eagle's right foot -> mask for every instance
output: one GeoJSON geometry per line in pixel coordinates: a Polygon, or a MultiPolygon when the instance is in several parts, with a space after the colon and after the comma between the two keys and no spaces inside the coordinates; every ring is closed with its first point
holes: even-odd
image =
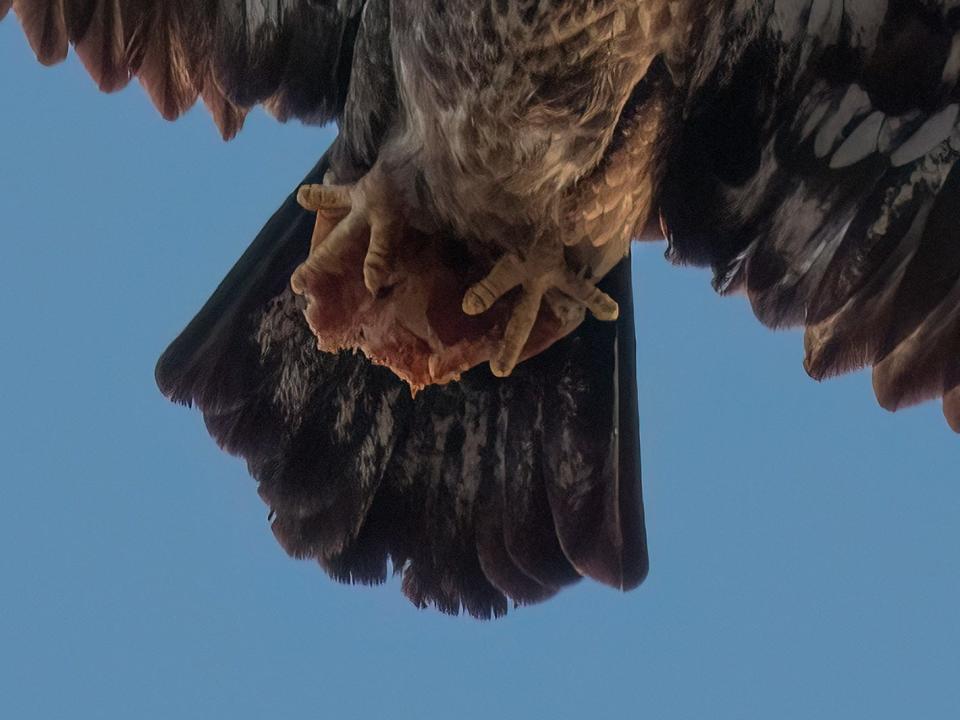
{"type": "Polygon", "coordinates": [[[595,282],[576,273],[567,265],[561,244],[544,243],[533,247],[526,258],[508,252],[499,259],[485,278],[468,289],[462,300],[462,310],[469,315],[478,315],[490,309],[496,301],[514,288],[521,287],[521,293],[512,310],[501,340],[494,356],[490,361],[491,372],[500,377],[509,376],[521,357],[536,323],[542,300],[546,300],[564,325],[581,322],[584,307],[600,320],[615,320],[620,312],[616,301],[595,286],[595,282]]]}

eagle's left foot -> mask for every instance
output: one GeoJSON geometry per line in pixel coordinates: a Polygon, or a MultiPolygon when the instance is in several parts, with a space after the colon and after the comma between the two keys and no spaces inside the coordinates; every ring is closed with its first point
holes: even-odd
{"type": "MultiPolygon", "coordinates": [[[[462,301],[463,311],[469,315],[477,315],[486,311],[500,298],[514,288],[520,286],[522,290],[511,314],[498,349],[490,364],[492,372],[500,378],[511,374],[522,353],[537,319],[542,300],[546,299],[553,310],[563,309],[562,314],[571,314],[571,300],[581,316],[583,306],[600,320],[616,320],[620,311],[615,300],[597,288],[593,282],[574,272],[566,262],[561,244],[534,247],[526,258],[508,252],[498,260],[485,278],[468,289],[462,301]]],[[[569,318],[560,317],[565,323],[569,318]]]]}
{"type": "Polygon", "coordinates": [[[298,192],[297,199],[302,208],[317,212],[317,221],[308,258],[294,273],[291,282],[294,290],[301,293],[308,284],[306,275],[319,273],[342,274],[348,269],[343,265],[368,233],[369,239],[363,262],[364,285],[374,297],[392,284],[395,279],[391,270],[391,262],[397,239],[402,229],[402,216],[395,202],[389,183],[381,170],[375,167],[355,185],[303,185],[298,192]]]}

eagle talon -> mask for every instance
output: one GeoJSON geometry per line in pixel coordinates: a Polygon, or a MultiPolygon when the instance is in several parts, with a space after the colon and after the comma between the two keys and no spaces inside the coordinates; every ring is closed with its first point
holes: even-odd
{"type": "Polygon", "coordinates": [[[317,221],[314,229],[309,257],[295,270],[290,283],[296,292],[302,292],[307,285],[305,274],[316,273],[343,274],[343,259],[362,239],[365,234],[369,234],[369,240],[363,264],[364,285],[372,295],[377,296],[389,286],[392,278],[391,261],[396,239],[403,227],[396,206],[385,200],[391,196],[385,175],[375,167],[355,185],[314,184],[301,186],[297,194],[297,201],[303,208],[317,213],[317,221]]]}
{"type": "Polygon", "coordinates": [[[579,319],[575,310],[585,308],[599,320],[615,320],[620,312],[617,303],[589,280],[577,274],[568,266],[558,245],[524,259],[513,253],[507,253],[498,260],[486,277],[468,289],[462,301],[462,310],[469,315],[477,315],[486,311],[500,298],[515,287],[522,287],[521,295],[512,311],[495,357],[490,362],[491,372],[500,377],[509,376],[518,362],[535,324],[544,296],[563,324],[579,319]]]}

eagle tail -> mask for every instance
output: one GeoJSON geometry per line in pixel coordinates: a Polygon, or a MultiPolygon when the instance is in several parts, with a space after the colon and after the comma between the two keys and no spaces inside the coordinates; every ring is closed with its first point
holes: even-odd
{"type": "MultiPolygon", "coordinates": [[[[245,459],[271,512],[273,534],[291,556],[314,559],[338,581],[368,584],[385,582],[390,565],[402,578],[402,590],[415,604],[487,618],[505,613],[508,605],[541,602],[584,575],[624,590],[640,584],[648,569],[640,486],[633,320],[629,260],[608,276],[603,287],[621,302],[621,319],[615,323],[589,322],[542,354],[520,365],[509,379],[494,378],[484,366],[466,373],[460,382],[426,388],[414,398],[401,380],[357,353],[318,353],[287,279],[308,252],[313,220],[291,196],[270,220],[199,313],[160,358],[155,376],[162,392],[176,402],[199,407],[209,431],[222,448],[245,459]]],[[[303,182],[320,182],[327,167],[325,157],[303,182]]]]}

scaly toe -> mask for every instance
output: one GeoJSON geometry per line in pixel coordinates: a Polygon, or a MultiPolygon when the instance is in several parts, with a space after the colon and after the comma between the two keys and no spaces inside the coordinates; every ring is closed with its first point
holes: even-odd
{"type": "Polygon", "coordinates": [[[364,283],[370,293],[376,296],[391,284],[392,274],[392,256],[395,249],[401,225],[391,218],[385,218],[379,214],[374,214],[371,219],[370,232],[370,240],[363,267],[364,283]]]}
{"type": "Polygon", "coordinates": [[[514,253],[507,253],[498,260],[488,274],[481,280],[469,288],[465,294],[462,303],[462,310],[469,315],[477,315],[486,311],[501,297],[526,279],[526,269],[520,259],[514,253]]]}
{"type": "Polygon", "coordinates": [[[351,186],[313,184],[300,186],[297,195],[297,201],[304,209],[325,214],[346,214],[352,207],[351,186]]]}
{"type": "Polygon", "coordinates": [[[496,356],[491,361],[490,365],[492,373],[499,377],[506,377],[510,375],[517,364],[536,321],[543,296],[543,288],[539,283],[529,288],[525,287],[519,300],[513,309],[502,339],[496,356]]]}
{"type": "Polygon", "coordinates": [[[567,272],[562,281],[556,284],[557,288],[587,308],[598,320],[607,321],[615,321],[619,315],[619,307],[616,301],[598,288],[591,282],[567,272]]]}
{"type": "Polygon", "coordinates": [[[314,185],[302,186],[298,192],[298,201],[305,207],[317,213],[309,254],[305,261],[298,266],[291,277],[291,288],[298,294],[304,294],[310,286],[310,279],[325,274],[341,275],[345,270],[344,260],[362,239],[367,227],[367,220],[362,208],[350,207],[350,188],[314,185]]]}

